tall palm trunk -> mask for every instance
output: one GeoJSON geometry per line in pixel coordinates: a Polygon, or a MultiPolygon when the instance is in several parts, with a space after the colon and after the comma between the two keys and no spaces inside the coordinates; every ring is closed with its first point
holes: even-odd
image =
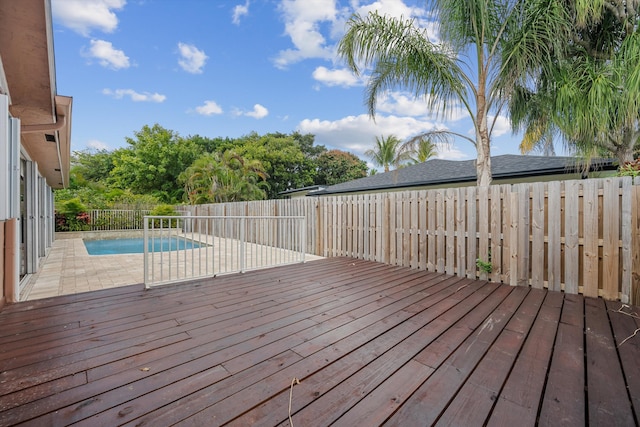
{"type": "Polygon", "coordinates": [[[490,186],[492,179],[490,149],[491,141],[488,123],[488,104],[486,96],[486,74],[484,66],[484,62],[483,45],[477,45],[479,61],[478,68],[479,76],[476,97],[476,144],[477,158],[476,162],[477,178],[477,186],[490,186]]]}

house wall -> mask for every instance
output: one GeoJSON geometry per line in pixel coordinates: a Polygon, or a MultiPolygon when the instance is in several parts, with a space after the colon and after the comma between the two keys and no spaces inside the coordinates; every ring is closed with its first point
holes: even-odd
{"type": "Polygon", "coordinates": [[[53,209],[53,195],[52,190],[38,169],[38,164],[31,159],[21,143],[20,132],[20,120],[11,117],[8,108],[8,96],[0,94],[0,212],[1,230],[0,241],[2,245],[0,252],[1,272],[0,277],[2,285],[0,300],[4,303],[17,302],[20,298],[20,284],[25,283],[28,276],[38,270],[41,258],[45,256],[53,241],[54,218],[53,209]]]}
{"type": "Polygon", "coordinates": [[[0,221],[0,241],[2,244],[0,248],[0,285],[0,311],[4,305],[6,301],[5,280],[5,270],[4,266],[5,252],[5,227],[6,221],[0,221]]]}

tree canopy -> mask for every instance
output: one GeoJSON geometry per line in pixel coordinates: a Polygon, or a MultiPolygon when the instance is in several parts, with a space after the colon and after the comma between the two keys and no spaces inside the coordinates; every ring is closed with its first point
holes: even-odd
{"type": "Polygon", "coordinates": [[[562,39],[559,35],[562,9],[553,0],[433,0],[428,3],[434,19],[438,23],[442,42],[437,44],[430,40],[426,30],[412,20],[381,15],[372,11],[366,16],[355,15],[347,22],[347,30],[338,47],[339,54],[355,74],[362,74],[368,67],[372,69],[366,88],[366,103],[370,115],[374,117],[378,97],[386,91],[400,87],[412,92],[416,98],[423,99],[436,115],[445,116],[454,108],[461,106],[470,114],[475,132],[475,140],[459,133],[438,131],[429,133],[432,138],[441,138],[453,135],[471,142],[476,146],[478,185],[489,185],[491,178],[490,149],[492,132],[496,119],[515,84],[530,77],[524,73],[530,63],[539,63],[553,52],[562,39]]]}
{"type": "Polygon", "coordinates": [[[60,202],[75,198],[91,208],[104,209],[118,204],[126,206],[145,206],[161,203],[204,203],[271,198],[278,198],[281,191],[317,184],[333,184],[360,177],[366,172],[366,163],[351,154],[337,150],[327,151],[324,146],[315,144],[313,135],[296,132],[260,135],[254,132],[238,138],[193,136],[183,137],[171,130],[156,124],[144,127],[126,140],[128,146],[112,151],[100,150],[93,152],[87,150],[72,153],[71,188],[57,191],[55,201],[60,202]]]}
{"type": "Polygon", "coordinates": [[[141,130],[134,133],[135,138],[125,138],[129,147],[114,151],[114,167],[109,176],[109,180],[116,188],[127,189],[139,194],[152,194],[167,202],[178,200],[182,200],[183,190],[177,183],[178,176],[198,158],[202,150],[191,140],[182,138],[176,133],[157,124],[151,127],[145,125],[141,130]]]}
{"type": "Polygon", "coordinates": [[[376,166],[383,167],[385,172],[389,172],[391,166],[395,169],[399,167],[410,160],[410,154],[403,146],[402,141],[394,135],[375,137],[375,143],[374,147],[365,151],[365,155],[369,157],[376,166]]]}
{"type": "Polygon", "coordinates": [[[222,154],[214,153],[207,153],[200,157],[179,176],[179,181],[185,185],[185,198],[191,204],[216,203],[263,199],[267,196],[264,188],[267,175],[259,160],[248,160],[229,150],[222,154]]]}
{"type": "Polygon", "coordinates": [[[521,147],[524,153],[538,147],[543,149],[553,143],[555,136],[560,135],[564,143],[571,149],[587,157],[594,155],[616,156],[622,164],[633,159],[640,137],[640,29],[640,3],[636,1],[616,0],[594,0],[587,2],[561,2],[564,11],[565,25],[570,30],[566,32],[562,49],[555,50],[552,55],[543,62],[530,64],[530,74],[535,76],[533,85],[524,84],[515,90],[510,105],[511,117],[514,127],[525,130],[525,135],[521,147]]]}
{"type": "Polygon", "coordinates": [[[367,163],[351,153],[339,150],[329,150],[319,155],[316,160],[317,166],[317,174],[315,180],[315,184],[320,185],[333,185],[355,179],[366,177],[368,172],[368,168],[367,163]]]}

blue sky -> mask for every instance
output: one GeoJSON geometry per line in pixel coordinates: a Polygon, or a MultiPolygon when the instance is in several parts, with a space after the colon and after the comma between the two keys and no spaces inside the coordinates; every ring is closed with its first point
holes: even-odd
{"type": "MultiPolygon", "coordinates": [[[[375,122],[368,116],[364,102],[365,79],[353,76],[335,54],[335,46],[344,32],[346,21],[353,12],[364,14],[374,9],[387,14],[416,18],[437,41],[436,28],[421,0],[338,1],[330,0],[52,0],[57,87],[59,95],[73,96],[72,150],[111,149],[126,146],[125,139],[144,126],[157,123],[184,136],[238,137],[254,131],[258,133],[299,131],[314,134],[317,144],[352,152],[366,160],[363,152],[372,146],[376,136],[393,134],[404,139],[437,126],[472,135],[470,119],[461,112],[448,120],[439,121],[426,110],[424,103],[401,91],[391,92],[379,100],[375,122]]],[[[492,155],[518,153],[519,138],[513,136],[505,117],[499,117],[492,144],[492,155]]],[[[475,148],[468,142],[459,139],[452,146],[440,147],[439,157],[449,159],[475,159],[475,148]]]]}

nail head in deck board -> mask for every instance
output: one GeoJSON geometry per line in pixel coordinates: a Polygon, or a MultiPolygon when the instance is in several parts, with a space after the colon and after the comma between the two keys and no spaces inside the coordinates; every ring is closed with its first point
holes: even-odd
{"type": "Polygon", "coordinates": [[[616,345],[613,339],[604,300],[585,297],[586,362],[587,372],[588,421],[590,425],[634,425],[634,420],[630,403],[627,397],[627,391],[620,365],[611,362],[618,359],[616,352],[616,345]]]}

